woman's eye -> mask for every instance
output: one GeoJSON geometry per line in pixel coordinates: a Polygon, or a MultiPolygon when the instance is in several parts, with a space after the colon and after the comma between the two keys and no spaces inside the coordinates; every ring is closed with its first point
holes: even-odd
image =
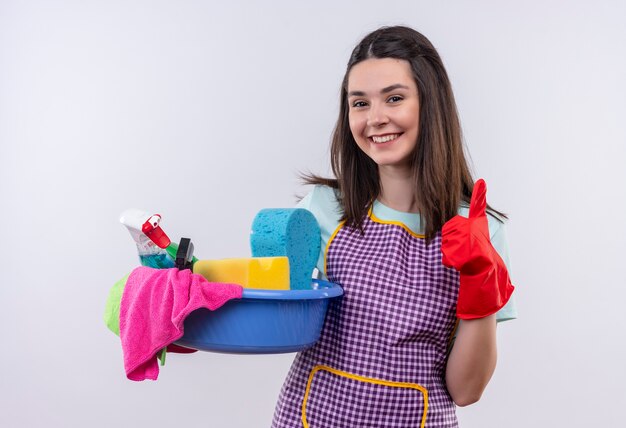
{"type": "Polygon", "coordinates": [[[403,98],[400,96],[393,96],[389,98],[388,101],[395,102],[393,103],[401,101],[403,98]]]}
{"type": "Polygon", "coordinates": [[[363,101],[356,101],[352,103],[352,107],[362,107],[366,106],[366,103],[363,101]]]}

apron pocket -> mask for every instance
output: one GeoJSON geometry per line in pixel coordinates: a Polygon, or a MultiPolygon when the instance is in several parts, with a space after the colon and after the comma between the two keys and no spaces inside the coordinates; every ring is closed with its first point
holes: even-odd
{"type": "Polygon", "coordinates": [[[365,377],[342,371],[326,366],[318,365],[313,368],[310,374],[302,404],[302,421],[304,428],[339,428],[360,427],[379,428],[412,426],[424,428],[428,407],[428,392],[423,386],[411,383],[389,381],[365,377]]]}

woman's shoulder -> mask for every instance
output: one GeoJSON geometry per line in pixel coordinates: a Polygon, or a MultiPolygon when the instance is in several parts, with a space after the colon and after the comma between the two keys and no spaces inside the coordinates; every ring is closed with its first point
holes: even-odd
{"type": "Polygon", "coordinates": [[[328,210],[336,211],[340,206],[338,191],[328,186],[322,185],[315,185],[304,198],[303,197],[297,205],[297,207],[307,209],[311,211],[328,210]]]}
{"type": "Polygon", "coordinates": [[[343,211],[339,200],[338,191],[328,186],[320,185],[315,185],[309,192],[295,207],[309,210],[316,218],[324,235],[332,232],[339,224],[343,215],[343,211]]]}
{"type": "Polygon", "coordinates": [[[339,204],[339,190],[325,185],[315,185],[312,190],[312,192],[316,197],[317,199],[321,201],[330,203],[339,204]]]}
{"type": "Polygon", "coordinates": [[[316,268],[323,274],[325,268],[324,263],[324,256],[327,245],[333,234],[339,227],[343,213],[339,200],[338,193],[336,190],[328,186],[320,185],[315,185],[309,192],[296,206],[296,208],[302,208],[306,209],[312,213],[316,219],[320,227],[321,239],[321,247],[316,268]]]}

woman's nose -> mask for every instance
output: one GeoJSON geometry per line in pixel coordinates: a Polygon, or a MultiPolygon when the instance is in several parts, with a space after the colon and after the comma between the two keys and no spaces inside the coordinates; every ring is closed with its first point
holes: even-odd
{"type": "Polygon", "coordinates": [[[384,109],[378,106],[372,105],[369,111],[367,121],[367,125],[373,127],[377,127],[387,123],[388,122],[388,118],[384,111],[384,109]]]}

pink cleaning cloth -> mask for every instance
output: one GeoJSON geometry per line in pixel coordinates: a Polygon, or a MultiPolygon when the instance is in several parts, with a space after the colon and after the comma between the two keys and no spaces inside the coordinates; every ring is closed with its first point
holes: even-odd
{"type": "Polygon", "coordinates": [[[147,379],[156,380],[159,372],[157,353],[166,346],[181,338],[184,333],[183,321],[193,311],[200,308],[215,310],[231,299],[241,298],[243,290],[240,285],[208,282],[205,278],[188,270],[168,269],[157,269],[141,266],[132,271],[125,286],[120,305],[120,332],[126,375],[128,379],[138,381],[147,379]]]}

